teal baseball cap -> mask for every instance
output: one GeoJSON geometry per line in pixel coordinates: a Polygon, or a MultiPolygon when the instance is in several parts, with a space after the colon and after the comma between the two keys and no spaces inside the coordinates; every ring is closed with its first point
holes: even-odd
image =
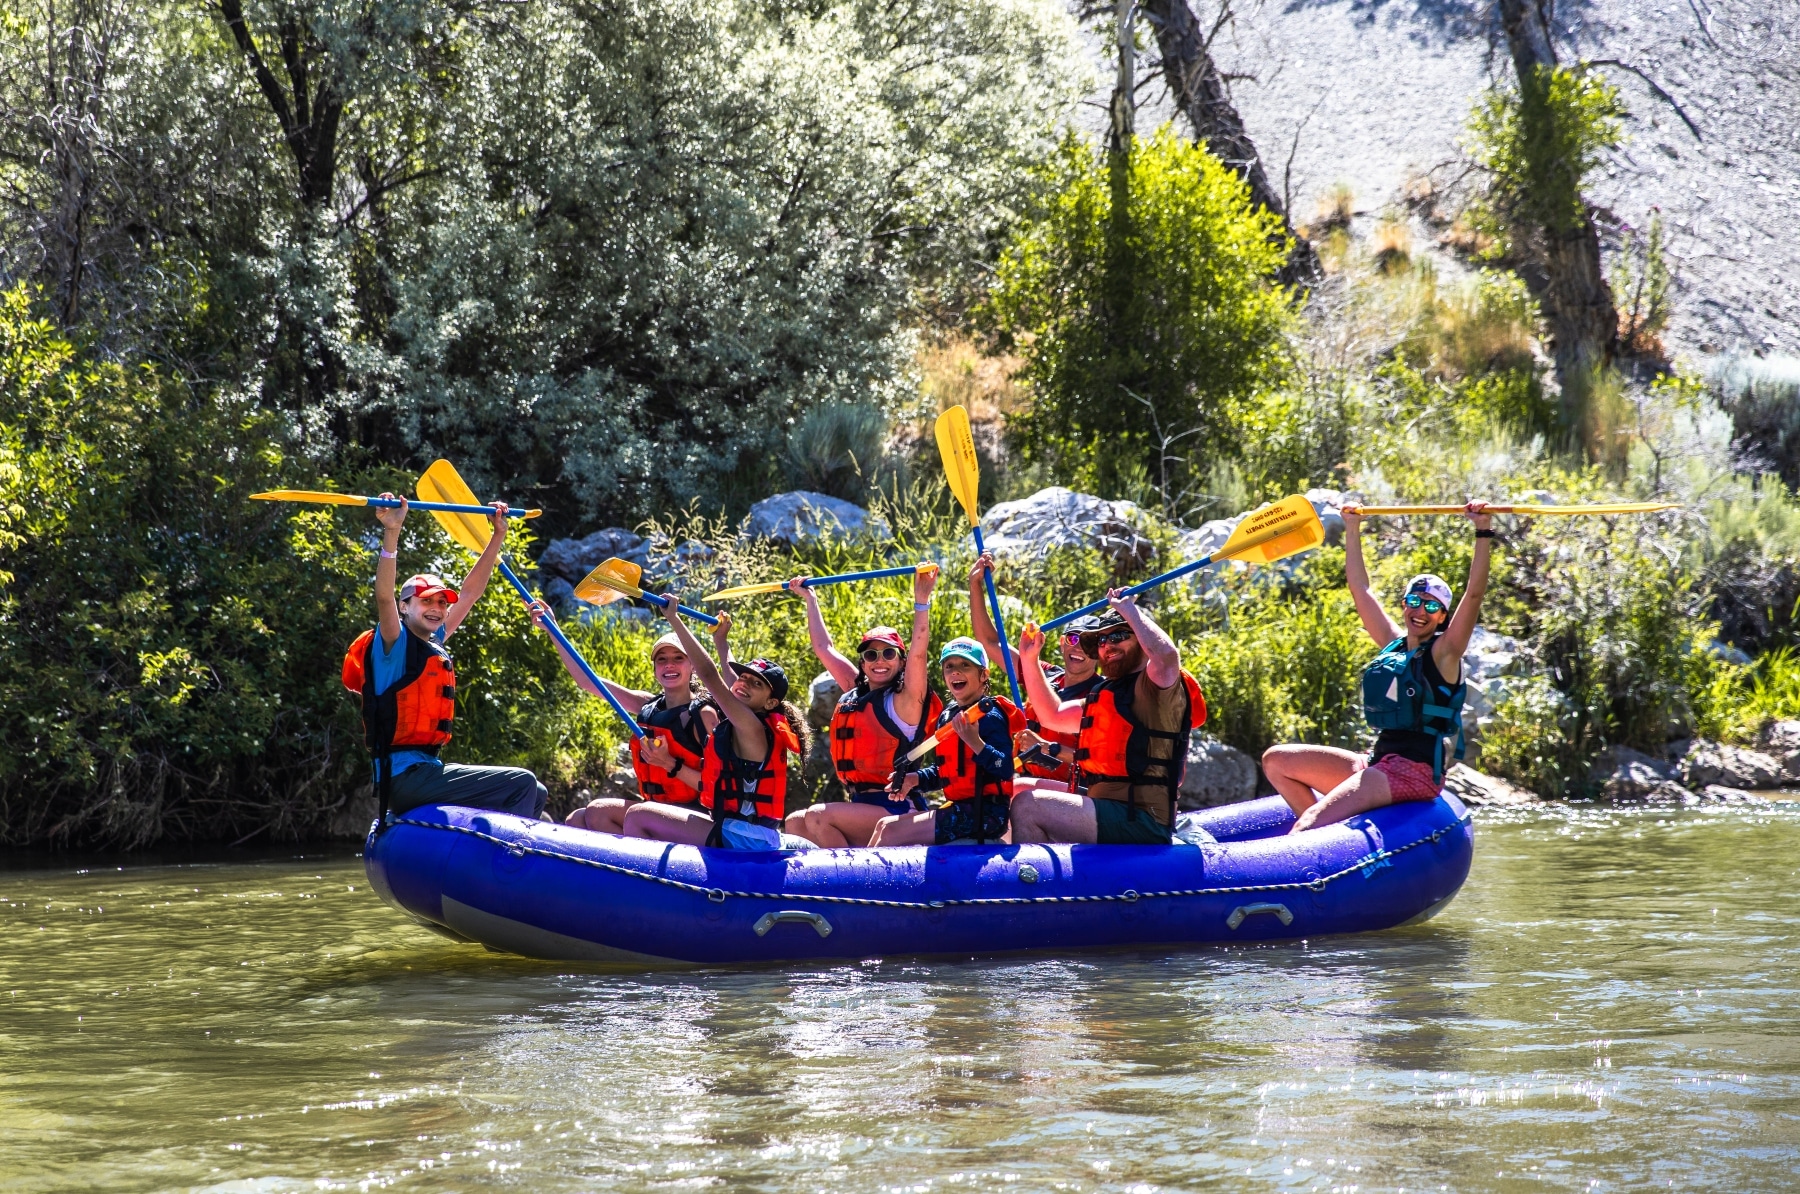
{"type": "Polygon", "coordinates": [[[987,654],[982,645],[972,638],[964,636],[956,638],[945,644],[940,653],[940,664],[954,656],[964,658],[971,661],[981,668],[989,667],[987,654]]]}

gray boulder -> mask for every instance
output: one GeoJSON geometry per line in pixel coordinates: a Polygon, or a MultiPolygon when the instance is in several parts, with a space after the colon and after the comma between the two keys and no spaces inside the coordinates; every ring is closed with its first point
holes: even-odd
{"type": "Polygon", "coordinates": [[[996,557],[1039,558],[1057,548],[1094,548],[1117,565],[1143,567],[1154,556],[1154,545],[1142,532],[1150,518],[1135,502],[1111,501],[1058,486],[1044,489],[1024,499],[996,504],[986,512],[981,522],[986,546],[996,557]]]}
{"type": "Polygon", "coordinates": [[[1341,511],[1346,496],[1343,492],[1319,488],[1307,490],[1304,495],[1319,517],[1328,545],[1341,543],[1345,527],[1341,511]]]}
{"type": "Polygon", "coordinates": [[[1590,767],[1589,780],[1601,798],[1613,802],[1682,802],[1693,799],[1693,794],[1678,782],[1678,770],[1674,765],[1624,746],[1610,746],[1599,752],[1590,767]]]}
{"type": "Polygon", "coordinates": [[[767,498],[752,506],[741,527],[741,533],[746,539],[771,541],[790,547],[802,546],[828,536],[849,537],[864,535],[885,537],[891,534],[885,521],[854,504],[828,495],[809,491],[792,491],[767,498]]]}
{"type": "Polygon", "coordinates": [[[1179,807],[1184,810],[1209,808],[1250,799],[1256,794],[1257,765],[1247,754],[1213,738],[1197,734],[1190,737],[1185,770],[1181,785],[1179,807]]]}
{"type": "Polygon", "coordinates": [[[544,600],[558,615],[565,615],[577,606],[578,602],[572,584],[560,575],[553,575],[546,580],[542,587],[544,600]]]}
{"type": "Polygon", "coordinates": [[[1767,751],[1774,754],[1784,754],[1791,751],[1800,750],[1800,720],[1778,720],[1769,723],[1764,729],[1760,737],[1760,744],[1767,751]]]}
{"type": "Polygon", "coordinates": [[[1450,766],[1444,777],[1443,788],[1473,806],[1520,806],[1538,803],[1540,799],[1536,794],[1500,777],[1487,775],[1461,763],[1450,766]]]}
{"type": "Polygon", "coordinates": [[[1465,677],[1470,682],[1482,683],[1500,676],[1522,673],[1524,664],[1520,644],[1513,637],[1498,634],[1478,625],[1472,635],[1462,661],[1465,677]]]}
{"type": "Polygon", "coordinates": [[[642,565],[646,564],[650,545],[640,536],[624,528],[612,526],[578,539],[557,539],[551,541],[538,558],[538,567],[546,574],[560,577],[572,584],[580,582],[594,567],[614,556],[642,565]]]}
{"type": "Polygon", "coordinates": [[[813,730],[821,732],[827,729],[838,702],[843,694],[843,690],[829,672],[821,671],[809,685],[809,699],[807,709],[807,720],[813,730]]]}
{"type": "Polygon", "coordinates": [[[1707,802],[1737,804],[1757,802],[1766,798],[1758,793],[1737,787],[1717,784],[1708,784],[1700,792],[1700,799],[1707,802]]]}
{"type": "Polygon", "coordinates": [[[821,671],[809,686],[806,715],[812,734],[808,752],[803,764],[803,791],[789,796],[789,811],[809,804],[839,799],[843,790],[837,779],[830,751],[829,726],[832,715],[843,691],[829,672],[821,671]]]}
{"type": "Polygon", "coordinates": [[[1784,765],[1775,758],[1762,752],[1704,741],[1695,741],[1682,755],[1679,766],[1682,779],[1688,786],[1697,790],[1712,785],[1748,790],[1768,789],[1779,786],[1784,780],[1784,765]]]}

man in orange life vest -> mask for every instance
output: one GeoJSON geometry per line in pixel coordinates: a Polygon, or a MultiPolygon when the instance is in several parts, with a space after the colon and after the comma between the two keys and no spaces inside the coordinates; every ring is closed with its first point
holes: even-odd
{"type": "Polygon", "coordinates": [[[455,684],[453,665],[445,644],[486,588],[507,532],[506,505],[495,502],[494,534],[458,593],[438,577],[424,573],[409,578],[396,594],[397,548],[407,509],[403,498],[399,507],[376,509],[383,533],[375,580],[378,627],[359,636],[345,654],[342,682],[360,701],[366,740],[375,757],[375,782],[382,815],[436,802],[491,809],[536,818],[543,813],[548,793],[531,772],[518,768],[445,764],[436,757],[440,747],[451,738],[455,684]]]}
{"type": "Polygon", "coordinates": [[[1195,680],[1182,669],[1176,645],[1135,602],[1114,590],[1108,594],[1111,608],[1084,638],[1082,648],[1097,656],[1105,681],[1080,701],[1060,701],[1051,690],[1039,658],[1045,636],[1033,626],[1021,639],[1022,677],[1040,722],[1049,730],[1080,733],[1074,761],[1081,774],[1075,791],[1054,780],[1019,780],[1012,809],[1013,841],[1118,844],[1165,844],[1170,841],[1190,731],[1205,721],[1205,701],[1195,680]]]}

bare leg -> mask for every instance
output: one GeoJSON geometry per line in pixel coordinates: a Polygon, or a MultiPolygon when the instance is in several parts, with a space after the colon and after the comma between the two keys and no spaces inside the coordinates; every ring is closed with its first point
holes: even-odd
{"type": "Polygon", "coordinates": [[[935,812],[919,812],[895,816],[883,816],[876,825],[869,842],[871,846],[930,845],[936,842],[935,812]]]}
{"type": "Polygon", "coordinates": [[[1370,768],[1355,773],[1302,813],[1289,833],[1297,833],[1339,822],[1357,814],[1390,804],[1393,798],[1387,777],[1383,772],[1370,768]]]}
{"type": "Polygon", "coordinates": [[[702,810],[647,802],[636,805],[627,812],[623,826],[623,834],[627,837],[696,845],[703,845],[711,833],[713,826],[712,818],[702,810]]]}
{"type": "Polygon", "coordinates": [[[600,798],[572,811],[565,819],[565,824],[597,832],[621,834],[626,812],[641,801],[618,798],[600,798]]]}
{"type": "Polygon", "coordinates": [[[881,806],[848,802],[834,802],[812,806],[789,815],[785,823],[785,831],[807,839],[818,846],[831,848],[868,846],[877,824],[890,814],[881,806]]]}
{"type": "Polygon", "coordinates": [[[1018,787],[1011,806],[1012,839],[1016,843],[1094,843],[1097,838],[1097,823],[1093,800],[1075,793],[1041,786],[1025,790],[1018,787]]]}
{"type": "Polygon", "coordinates": [[[1333,791],[1359,770],[1362,757],[1349,751],[1330,747],[1295,744],[1271,746],[1261,758],[1264,774],[1297,816],[1312,807],[1322,794],[1333,791]]]}

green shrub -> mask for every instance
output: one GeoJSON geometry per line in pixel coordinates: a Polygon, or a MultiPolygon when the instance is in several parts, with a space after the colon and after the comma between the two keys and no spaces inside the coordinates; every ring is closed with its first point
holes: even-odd
{"type": "Polygon", "coordinates": [[[1573,735],[1575,707],[1545,676],[1535,676],[1508,683],[1508,694],[1496,704],[1494,717],[1482,728],[1478,764],[1482,771],[1506,778],[1540,795],[1553,796],[1577,792],[1583,781],[1585,761],[1573,735]]]}

